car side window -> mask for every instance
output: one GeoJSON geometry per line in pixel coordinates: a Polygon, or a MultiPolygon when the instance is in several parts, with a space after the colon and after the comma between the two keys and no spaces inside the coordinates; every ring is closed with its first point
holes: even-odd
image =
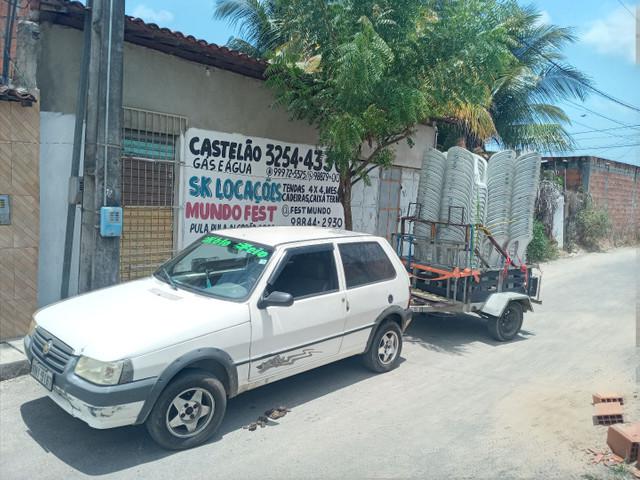
{"type": "Polygon", "coordinates": [[[289,293],[296,299],[325,294],[338,291],[338,280],[332,245],[317,251],[310,251],[304,248],[290,250],[284,259],[286,263],[280,270],[276,278],[269,282],[268,292],[278,291],[289,293]]]}
{"type": "Polygon", "coordinates": [[[396,275],[395,269],[382,247],[376,242],[359,242],[355,243],[339,244],[339,250],[345,274],[347,288],[352,288],[367,284],[393,279],[396,275]]]}

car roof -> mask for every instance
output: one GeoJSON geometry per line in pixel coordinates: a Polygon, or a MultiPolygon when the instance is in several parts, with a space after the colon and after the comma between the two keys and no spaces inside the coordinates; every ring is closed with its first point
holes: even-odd
{"type": "Polygon", "coordinates": [[[246,240],[265,245],[274,247],[278,245],[316,240],[320,240],[372,236],[369,234],[337,229],[331,229],[316,227],[273,226],[272,226],[268,227],[255,227],[228,229],[216,231],[216,233],[239,239],[246,240]]]}

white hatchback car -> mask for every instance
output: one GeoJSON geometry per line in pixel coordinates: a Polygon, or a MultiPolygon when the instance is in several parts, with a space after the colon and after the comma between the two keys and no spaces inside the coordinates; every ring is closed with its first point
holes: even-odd
{"type": "Polygon", "coordinates": [[[190,448],[206,441],[222,423],[228,397],[346,357],[362,354],[365,365],[377,372],[385,372],[397,367],[402,347],[402,333],[410,321],[409,298],[409,277],[398,257],[385,239],[358,233],[307,227],[266,227],[221,231],[206,235],[164,265],[152,277],[114,286],[59,302],[36,312],[25,346],[32,364],[31,372],[61,408],[95,428],[106,428],[145,423],[150,434],[160,445],[172,449],[190,448]]]}

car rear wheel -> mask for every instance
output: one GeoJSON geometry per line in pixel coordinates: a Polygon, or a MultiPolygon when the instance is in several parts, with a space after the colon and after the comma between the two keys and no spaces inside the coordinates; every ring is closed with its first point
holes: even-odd
{"type": "Polygon", "coordinates": [[[375,372],[382,373],[392,370],[398,366],[402,349],[402,331],[396,322],[388,320],[381,324],[374,336],[368,350],[363,355],[363,360],[366,367],[375,372]]]}
{"type": "Polygon", "coordinates": [[[222,383],[208,372],[194,370],[180,375],[167,386],[158,399],[146,422],[147,429],[152,438],[160,445],[165,448],[175,450],[191,448],[203,443],[211,437],[218,428],[224,416],[226,409],[226,392],[222,383]]]}

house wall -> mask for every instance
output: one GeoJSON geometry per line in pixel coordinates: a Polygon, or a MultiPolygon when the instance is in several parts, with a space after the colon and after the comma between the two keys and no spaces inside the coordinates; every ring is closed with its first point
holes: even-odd
{"type": "MultiPolygon", "coordinates": [[[[273,107],[274,99],[264,82],[228,71],[206,66],[141,46],[125,43],[124,54],[124,106],[188,117],[189,126],[206,130],[240,134],[297,143],[316,144],[318,140],[317,131],[304,121],[293,121],[285,110],[273,107]]],[[[41,49],[37,75],[39,88],[42,92],[42,111],[74,114],[81,54],[82,32],[72,28],[43,22],[40,27],[41,49]]],[[[435,130],[429,126],[419,125],[413,138],[415,145],[412,149],[404,140],[396,148],[396,165],[405,167],[420,168],[424,148],[434,145],[435,130]]]]}
{"type": "Polygon", "coordinates": [[[565,180],[566,189],[575,191],[581,190],[589,193],[595,205],[607,211],[612,224],[612,232],[615,241],[633,241],[640,238],[640,214],[639,197],[640,167],[591,156],[582,157],[547,157],[542,165],[543,170],[552,171],[565,180]]]}
{"type": "Polygon", "coordinates": [[[640,210],[638,206],[639,197],[640,167],[613,162],[598,158],[591,158],[588,190],[595,205],[607,211],[612,224],[614,239],[621,241],[632,241],[640,238],[640,210]]]}
{"type": "MultiPolygon", "coordinates": [[[[124,43],[124,106],[186,117],[189,127],[215,132],[234,133],[286,142],[314,145],[318,142],[317,131],[305,122],[291,120],[288,112],[273,106],[274,99],[264,82],[224,70],[210,67],[130,43],[124,43]]],[[[40,25],[40,50],[36,82],[41,91],[42,128],[41,175],[49,180],[41,188],[43,210],[48,213],[42,217],[41,231],[48,248],[42,248],[39,305],[45,305],[59,299],[64,241],[64,226],[66,219],[66,193],[69,174],[82,41],[82,31],[72,28],[44,22],[40,25]]],[[[417,189],[415,169],[420,168],[424,148],[434,144],[435,131],[431,126],[417,126],[413,149],[404,141],[397,145],[395,165],[402,169],[401,205],[414,200],[417,189]]],[[[378,170],[371,172],[371,185],[359,181],[353,192],[353,208],[354,230],[376,233],[379,181],[378,170]]],[[[70,292],[76,292],[75,279],[71,279],[70,292]]]]}
{"type": "Polygon", "coordinates": [[[11,223],[7,225],[0,225],[0,339],[12,338],[26,333],[31,317],[37,306],[37,289],[39,234],[39,188],[40,184],[38,148],[40,124],[38,102],[28,107],[16,102],[0,101],[0,194],[9,194],[11,207],[11,223]]]}

